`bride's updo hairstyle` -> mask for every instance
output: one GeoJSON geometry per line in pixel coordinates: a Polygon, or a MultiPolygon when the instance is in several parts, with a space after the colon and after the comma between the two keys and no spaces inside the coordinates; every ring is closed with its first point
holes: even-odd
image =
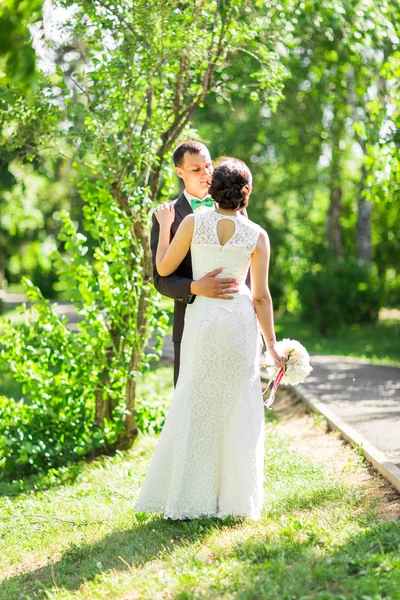
{"type": "Polygon", "coordinates": [[[232,209],[234,210],[243,208],[247,206],[252,187],[252,178],[250,170],[242,160],[232,157],[221,157],[215,164],[212,180],[209,192],[214,201],[218,204],[221,209],[232,209]]]}

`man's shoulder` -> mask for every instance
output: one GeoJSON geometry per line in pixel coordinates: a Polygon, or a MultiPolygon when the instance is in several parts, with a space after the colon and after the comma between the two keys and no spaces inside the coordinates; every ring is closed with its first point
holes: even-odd
{"type": "Polygon", "coordinates": [[[168,203],[169,205],[173,205],[177,203],[180,199],[185,198],[185,196],[183,192],[182,193],[178,195],[175,199],[170,200],[168,203]]]}
{"type": "MultiPolygon", "coordinates": [[[[181,194],[176,198],[167,202],[160,202],[159,205],[162,204],[167,204],[168,206],[172,206],[176,204],[181,198],[183,194],[181,194]]],[[[156,218],[153,210],[152,219],[154,224],[156,222],[156,218]]]]}

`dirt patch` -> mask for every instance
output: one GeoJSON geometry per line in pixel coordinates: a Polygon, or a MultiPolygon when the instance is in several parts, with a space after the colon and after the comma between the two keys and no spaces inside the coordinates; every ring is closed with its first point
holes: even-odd
{"type": "Polygon", "coordinates": [[[353,449],[351,445],[342,440],[338,432],[330,430],[327,421],[321,416],[311,412],[305,404],[292,392],[282,390],[278,396],[274,408],[274,412],[279,422],[279,429],[291,438],[295,449],[302,455],[311,458],[315,464],[324,464],[328,474],[346,481],[363,489],[366,499],[375,504],[376,511],[380,518],[387,520],[400,519],[400,496],[387,480],[381,475],[353,449]]]}

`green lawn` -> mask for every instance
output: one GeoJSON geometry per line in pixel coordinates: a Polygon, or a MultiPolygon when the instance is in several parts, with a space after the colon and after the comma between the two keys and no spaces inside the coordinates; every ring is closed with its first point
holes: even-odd
{"type": "MultiPolygon", "coordinates": [[[[54,471],[43,477],[10,484],[0,484],[0,537],[1,541],[0,570],[4,580],[0,588],[0,600],[85,598],[90,599],[197,599],[283,600],[400,599],[400,521],[382,521],[361,489],[348,483],[345,470],[336,480],[324,468],[294,452],[277,419],[268,412],[266,421],[265,502],[261,521],[236,522],[231,519],[201,519],[182,523],[164,520],[160,515],[134,514],[133,506],[159,436],[141,436],[131,451],[54,471]]],[[[156,370],[145,384],[148,394],[165,380],[171,387],[172,371],[170,367],[156,370]]],[[[355,461],[352,471],[365,468],[360,461],[355,461]]]]}
{"type": "Polygon", "coordinates": [[[275,318],[276,338],[281,339],[285,337],[297,339],[313,354],[329,354],[349,356],[368,359],[374,362],[400,363],[400,320],[395,319],[381,320],[375,324],[352,325],[338,330],[334,337],[328,338],[323,337],[309,325],[301,322],[294,317],[287,316],[275,318]]]}

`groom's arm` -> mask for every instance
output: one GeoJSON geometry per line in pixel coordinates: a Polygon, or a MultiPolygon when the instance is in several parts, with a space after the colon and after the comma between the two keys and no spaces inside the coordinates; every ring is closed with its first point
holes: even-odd
{"type": "Polygon", "coordinates": [[[156,267],[156,257],[159,234],[159,224],[154,214],[152,216],[151,245],[153,274],[154,286],[163,295],[172,298],[177,301],[187,304],[193,302],[196,296],[190,293],[190,289],[193,279],[172,274],[168,276],[160,276],[156,267]]]}

